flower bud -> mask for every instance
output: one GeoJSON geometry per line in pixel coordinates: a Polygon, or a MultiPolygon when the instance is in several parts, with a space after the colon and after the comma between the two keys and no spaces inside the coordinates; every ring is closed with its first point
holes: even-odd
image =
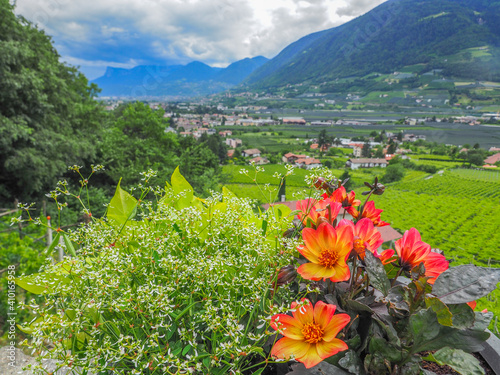
{"type": "Polygon", "coordinates": [[[295,267],[293,265],[289,265],[283,267],[279,270],[276,282],[276,286],[280,286],[285,285],[291,282],[296,278],[297,274],[295,267]]]}
{"type": "Polygon", "coordinates": [[[319,190],[325,190],[327,189],[329,185],[327,181],[323,177],[319,177],[315,180],[314,185],[314,187],[319,190]]]}

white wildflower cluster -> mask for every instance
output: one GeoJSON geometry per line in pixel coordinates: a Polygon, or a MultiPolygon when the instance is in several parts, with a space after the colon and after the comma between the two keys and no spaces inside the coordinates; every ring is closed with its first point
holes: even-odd
{"type": "MultiPolygon", "coordinates": [[[[63,366],[88,370],[94,373],[105,372],[117,374],[209,373],[215,368],[226,373],[242,373],[252,357],[262,352],[262,347],[269,337],[269,319],[273,314],[286,312],[292,293],[286,286],[272,292],[270,282],[277,269],[290,263],[298,240],[282,238],[282,234],[292,220],[273,208],[260,217],[255,215],[249,202],[225,193],[203,201],[195,198],[182,209],[178,205],[190,198],[189,192],[168,193],[157,206],[147,202],[141,202],[138,215],[123,226],[99,220],[82,227],[68,237],[79,247],[76,258],[65,258],[63,262],[45,267],[43,274],[28,280],[34,285],[41,285],[46,301],[42,304],[23,305],[39,316],[25,329],[34,339],[26,344],[33,350],[40,350],[49,342],[51,349],[43,352],[41,358],[56,358],[63,366]]],[[[152,171],[144,175],[145,180],[154,175],[152,171]]],[[[41,368],[35,369],[35,373],[44,373],[41,368]]]]}
{"type": "Polygon", "coordinates": [[[308,186],[312,186],[316,180],[320,177],[324,178],[327,181],[331,181],[336,179],[331,170],[325,167],[320,167],[316,168],[312,168],[311,173],[305,176],[305,181],[308,186]]]}

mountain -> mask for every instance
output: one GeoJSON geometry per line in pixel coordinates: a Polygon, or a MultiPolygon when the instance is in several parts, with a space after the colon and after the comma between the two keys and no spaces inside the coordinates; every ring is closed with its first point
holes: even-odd
{"type": "Polygon", "coordinates": [[[275,57],[257,69],[243,82],[253,88],[275,87],[306,82],[317,83],[332,82],[340,78],[365,76],[371,73],[391,73],[408,66],[423,64],[422,69],[442,69],[451,76],[487,80],[500,79],[500,2],[487,0],[389,0],[366,14],[338,27],[306,36],[288,46],[275,57]],[[471,48],[482,48],[483,53],[471,48]]]}
{"type": "Polygon", "coordinates": [[[269,60],[262,56],[252,58],[248,58],[235,62],[224,68],[211,67],[201,62],[195,61],[185,65],[156,66],[152,65],[143,65],[128,69],[108,67],[104,75],[92,81],[102,89],[101,96],[129,96],[133,97],[144,96],[196,96],[216,93],[237,85],[256,69],[269,60]]]}

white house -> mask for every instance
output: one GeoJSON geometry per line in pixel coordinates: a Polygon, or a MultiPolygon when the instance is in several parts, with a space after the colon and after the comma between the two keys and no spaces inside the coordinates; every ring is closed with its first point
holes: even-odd
{"type": "Polygon", "coordinates": [[[365,168],[380,167],[384,168],[387,167],[388,163],[386,159],[368,158],[361,158],[359,159],[351,159],[347,161],[346,166],[352,168],[350,169],[355,170],[361,168],[365,168]]]}
{"type": "Polygon", "coordinates": [[[260,150],[256,149],[247,149],[242,151],[242,156],[245,157],[250,157],[255,158],[260,156],[261,154],[260,150]]]}
{"type": "Polygon", "coordinates": [[[321,167],[322,163],[317,159],[310,157],[306,158],[302,158],[295,161],[295,165],[300,168],[303,168],[309,170],[315,168],[321,167]]]}

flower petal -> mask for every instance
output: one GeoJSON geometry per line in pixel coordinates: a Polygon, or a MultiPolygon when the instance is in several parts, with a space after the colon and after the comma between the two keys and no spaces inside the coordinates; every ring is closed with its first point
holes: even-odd
{"type": "Polygon", "coordinates": [[[354,235],[353,228],[347,225],[339,227],[336,233],[337,237],[336,238],[337,241],[335,246],[336,250],[342,257],[346,254],[350,253],[353,248],[353,243],[354,235]]]}
{"type": "Polygon", "coordinates": [[[312,367],[320,363],[323,359],[318,354],[318,352],[316,348],[317,344],[313,344],[315,345],[310,345],[307,351],[302,357],[298,358],[296,358],[299,362],[303,363],[307,369],[312,367]]]}
{"type": "Polygon", "coordinates": [[[305,279],[318,281],[319,280],[333,277],[336,273],[335,268],[327,268],[319,264],[313,263],[306,263],[297,268],[297,272],[305,279]]]}
{"type": "Polygon", "coordinates": [[[337,237],[335,229],[329,224],[327,223],[323,223],[318,226],[317,231],[316,230],[318,242],[322,249],[330,249],[337,241],[337,237]]]}
{"type": "Polygon", "coordinates": [[[337,224],[337,225],[336,229],[340,228],[339,227],[347,225],[350,226],[353,230],[354,231],[355,226],[353,222],[351,220],[343,219],[337,224]]]}
{"type": "Polygon", "coordinates": [[[312,262],[317,263],[318,263],[319,260],[318,259],[319,254],[311,250],[305,246],[298,246],[297,249],[305,258],[312,262]]]}
{"type": "Polygon", "coordinates": [[[323,340],[327,342],[331,342],[345,326],[349,323],[351,318],[348,314],[335,314],[332,318],[329,324],[324,329],[324,333],[323,340]]]}
{"type": "Polygon", "coordinates": [[[345,262],[345,261],[339,259],[339,261],[334,265],[333,269],[335,272],[335,274],[329,278],[333,282],[347,281],[350,277],[350,270],[348,266],[345,262]]]}
{"type": "Polygon", "coordinates": [[[270,326],[284,336],[296,340],[303,340],[304,336],[303,337],[302,331],[303,325],[299,321],[288,315],[282,314],[278,314],[274,316],[273,315],[270,326]]]}
{"type": "Polygon", "coordinates": [[[314,307],[314,321],[323,329],[328,326],[336,310],[336,306],[331,304],[327,304],[319,300],[314,307]]]}
{"type": "Polygon", "coordinates": [[[338,352],[348,350],[348,345],[343,341],[339,339],[334,339],[329,342],[321,341],[316,344],[316,348],[319,358],[325,359],[329,357],[338,353],[338,352]]]}
{"type": "Polygon", "coordinates": [[[299,340],[295,340],[285,337],[276,342],[271,351],[271,356],[282,359],[289,359],[292,355],[297,358],[304,357],[302,356],[306,355],[311,345],[305,341],[299,340]]]}
{"type": "Polygon", "coordinates": [[[304,228],[302,232],[302,237],[305,245],[308,249],[310,252],[319,254],[321,250],[321,247],[319,243],[317,231],[311,228],[304,228]]]}
{"type": "Polygon", "coordinates": [[[291,312],[293,313],[292,314],[295,319],[299,321],[302,325],[307,324],[313,322],[314,317],[312,304],[308,299],[304,298],[303,297],[302,302],[306,302],[300,308],[297,303],[293,302],[291,305],[292,310],[296,310],[291,312]]]}

